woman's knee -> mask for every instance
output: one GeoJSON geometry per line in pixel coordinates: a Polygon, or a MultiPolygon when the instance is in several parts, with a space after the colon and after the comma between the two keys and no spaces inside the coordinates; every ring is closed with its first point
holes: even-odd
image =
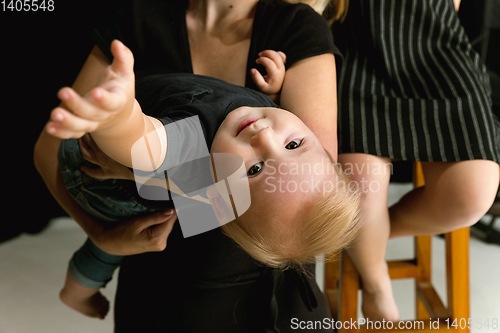
{"type": "Polygon", "coordinates": [[[489,172],[485,170],[485,172],[477,175],[471,182],[465,200],[463,200],[465,224],[464,226],[470,226],[478,222],[488,211],[492,205],[496,197],[498,191],[499,181],[498,168],[495,172],[489,172]]]}
{"type": "Polygon", "coordinates": [[[472,161],[453,163],[444,166],[442,165],[431,171],[427,168],[427,173],[424,172],[428,189],[436,192],[434,196],[435,211],[439,212],[441,223],[445,231],[449,231],[463,227],[469,227],[476,223],[490,208],[496,196],[498,190],[500,170],[497,164],[491,161],[476,160],[472,161]]]}
{"type": "Polygon", "coordinates": [[[450,231],[465,227],[469,227],[477,223],[487,212],[491,206],[493,200],[490,196],[486,196],[483,193],[474,200],[461,200],[457,206],[456,214],[450,214],[449,218],[444,220],[445,231],[450,231]]]}

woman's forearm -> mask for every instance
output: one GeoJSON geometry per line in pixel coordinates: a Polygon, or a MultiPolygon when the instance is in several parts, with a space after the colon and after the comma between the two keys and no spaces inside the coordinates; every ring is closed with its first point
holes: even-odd
{"type": "Polygon", "coordinates": [[[302,60],[293,65],[287,70],[281,94],[280,104],[282,108],[289,110],[295,114],[313,131],[320,141],[325,149],[331,154],[335,161],[337,160],[337,100],[335,59],[333,54],[325,54],[302,60]]]}
{"type": "MultiPolygon", "coordinates": [[[[89,217],[73,199],[69,194],[62,181],[57,160],[57,153],[61,140],[51,135],[44,129],[40,135],[35,145],[34,152],[34,163],[36,168],[42,177],[47,187],[54,197],[65,211],[77,222],[92,240],[96,241],[102,230],[102,226],[94,220],[89,217]]],[[[85,94],[95,86],[107,65],[110,62],[98,47],[94,47],[88,57],[78,76],[72,86],[73,89],[80,94],[85,94]]]]}
{"type": "Polygon", "coordinates": [[[81,227],[85,232],[95,243],[99,242],[99,236],[102,232],[102,226],[86,214],[80,206],[72,198],[64,185],[57,161],[57,152],[61,140],[51,136],[43,130],[35,146],[34,155],[34,164],[52,195],[61,206],[81,227]]]}

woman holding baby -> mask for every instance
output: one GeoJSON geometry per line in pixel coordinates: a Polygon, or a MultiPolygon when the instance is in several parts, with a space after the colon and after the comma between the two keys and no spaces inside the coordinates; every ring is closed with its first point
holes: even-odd
{"type": "MultiPolygon", "coordinates": [[[[321,320],[329,316],[326,303],[314,280],[314,266],[309,266],[309,274],[302,274],[289,270],[282,274],[261,266],[218,229],[183,240],[178,224],[171,225],[176,218],[158,214],[134,220],[111,229],[104,229],[80,210],[59,185],[55,154],[60,141],[43,131],[38,141],[35,153],[35,161],[50,190],[72,217],[79,223],[96,245],[110,253],[125,255],[140,254],[127,257],[121,267],[115,310],[115,332],[141,331],[154,332],[170,331],[175,332],[285,332],[290,330],[290,319],[321,320]]],[[[339,62],[327,22],[309,6],[276,0],[255,1],[251,0],[214,1],[208,0],[176,1],[164,0],[128,1],[105,26],[96,29],[94,36],[96,44],[73,85],[75,91],[83,95],[93,88],[112,59],[108,49],[112,40],[119,39],[133,51],[135,58],[135,71],[137,79],[152,74],[191,73],[219,78],[227,82],[256,89],[254,67],[265,75],[259,60],[259,53],[266,50],[282,51],[286,56],[286,72],[280,95],[280,106],[293,112],[316,134],[324,148],[336,159],[336,130],[336,66],[339,62]]],[[[104,168],[107,162],[93,160],[102,166],[100,177],[118,178],[117,171],[104,168]]],[[[336,15],[340,16],[344,1],[336,1],[336,15]]],[[[321,12],[324,4],[316,3],[321,12]]]]}

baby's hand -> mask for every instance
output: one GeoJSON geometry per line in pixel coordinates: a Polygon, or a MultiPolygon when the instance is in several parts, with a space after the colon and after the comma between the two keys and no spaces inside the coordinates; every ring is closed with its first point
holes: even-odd
{"type": "Polygon", "coordinates": [[[107,67],[97,86],[84,96],[80,96],[76,91],[69,87],[62,88],[58,94],[65,107],[58,107],[53,110],[46,128],[50,134],[62,139],[82,137],[86,132],[90,133],[98,130],[120,125],[122,121],[126,121],[133,109],[135,101],[135,79],[133,69],[134,60],[132,52],[119,41],[115,40],[111,45],[111,51],[114,57],[112,64],[107,67]]]}
{"type": "Polygon", "coordinates": [[[286,55],[280,51],[266,50],[259,53],[259,57],[255,62],[264,66],[267,72],[263,77],[258,70],[252,69],[250,73],[254,82],[260,90],[266,94],[271,95],[279,94],[285,77],[285,71],[286,55]]]}

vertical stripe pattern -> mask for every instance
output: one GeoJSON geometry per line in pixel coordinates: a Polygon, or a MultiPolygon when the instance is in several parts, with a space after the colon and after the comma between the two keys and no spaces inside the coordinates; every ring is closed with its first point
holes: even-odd
{"type": "Polygon", "coordinates": [[[334,25],[335,40],[345,55],[339,79],[339,153],[358,152],[404,160],[431,161],[455,161],[481,159],[500,161],[500,123],[491,110],[489,79],[477,53],[473,50],[455,11],[452,0],[351,0],[348,15],[344,23],[334,25]]]}

